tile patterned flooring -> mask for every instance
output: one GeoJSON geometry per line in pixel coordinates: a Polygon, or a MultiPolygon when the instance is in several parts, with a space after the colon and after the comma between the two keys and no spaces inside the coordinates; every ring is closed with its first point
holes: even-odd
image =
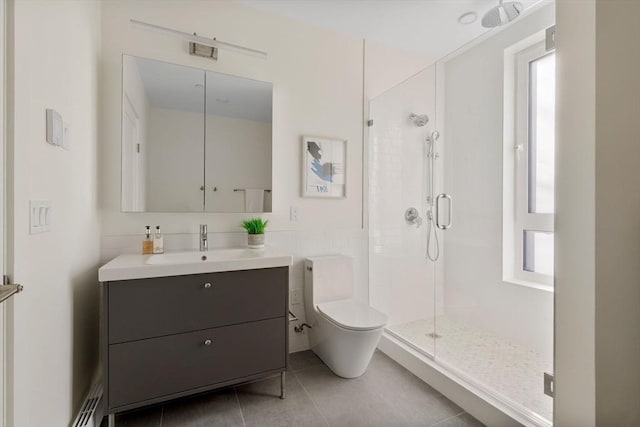
{"type": "MultiPolygon", "coordinates": [[[[179,426],[192,427],[239,426],[275,426],[396,427],[432,426],[443,427],[475,427],[483,425],[441,394],[380,352],[375,353],[368,370],[362,377],[355,379],[344,379],[336,376],[310,351],[290,354],[290,369],[287,375],[287,399],[279,399],[279,377],[274,377],[252,383],[172,401],[152,407],[120,414],[116,418],[116,427],[160,427],[179,426]]],[[[106,427],[106,418],[102,425],[106,427]]]]}
{"type": "Polygon", "coordinates": [[[434,339],[426,334],[434,332],[434,319],[420,320],[393,326],[388,329],[429,353],[434,354],[438,360],[455,368],[483,387],[489,389],[538,414],[548,420],[552,419],[553,399],[543,393],[543,372],[553,372],[553,364],[551,360],[546,360],[539,354],[525,347],[511,343],[492,334],[471,325],[453,320],[445,316],[438,316],[435,320],[439,338],[434,339]]]}

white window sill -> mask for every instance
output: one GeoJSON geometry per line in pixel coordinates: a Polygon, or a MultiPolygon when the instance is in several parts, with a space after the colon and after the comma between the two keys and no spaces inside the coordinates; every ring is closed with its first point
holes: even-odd
{"type": "Polygon", "coordinates": [[[534,282],[513,278],[508,279],[504,278],[502,283],[510,284],[527,287],[548,292],[554,293],[554,287],[551,285],[534,282]]]}

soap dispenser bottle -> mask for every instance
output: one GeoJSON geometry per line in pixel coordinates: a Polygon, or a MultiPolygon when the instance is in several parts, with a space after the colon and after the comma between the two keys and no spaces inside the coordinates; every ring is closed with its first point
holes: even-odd
{"type": "Polygon", "coordinates": [[[156,254],[160,254],[164,253],[164,250],[163,237],[160,230],[160,226],[156,226],[156,228],[153,241],[153,253],[156,254]]]}
{"type": "Polygon", "coordinates": [[[153,254],[153,240],[151,237],[151,233],[150,226],[146,226],[145,235],[145,239],[143,240],[142,247],[142,251],[143,255],[153,254]]]}

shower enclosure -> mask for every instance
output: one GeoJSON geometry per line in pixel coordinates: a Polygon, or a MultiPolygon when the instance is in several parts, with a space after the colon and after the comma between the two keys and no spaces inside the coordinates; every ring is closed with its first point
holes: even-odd
{"type": "Polygon", "coordinates": [[[539,8],[496,34],[453,54],[370,101],[369,160],[370,304],[390,316],[385,335],[423,355],[426,363],[436,364],[452,376],[492,397],[522,421],[532,425],[551,425],[553,400],[544,393],[544,374],[553,372],[553,324],[552,231],[544,227],[553,211],[553,113],[555,57],[544,49],[544,30],[554,23],[553,5],[539,8]],[[523,190],[528,204],[524,221],[517,213],[523,190]],[[522,173],[529,177],[529,184],[519,182],[522,173]],[[524,101],[520,102],[519,88],[524,88],[524,101]],[[535,210],[536,198],[544,209],[535,210]],[[531,107],[524,115],[522,105],[531,107]]]}

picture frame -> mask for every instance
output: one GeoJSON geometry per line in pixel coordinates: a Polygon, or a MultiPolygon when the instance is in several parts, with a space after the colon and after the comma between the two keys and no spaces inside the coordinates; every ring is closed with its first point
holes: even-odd
{"type": "Polygon", "coordinates": [[[302,197],[307,197],[337,199],[346,199],[346,140],[333,138],[324,138],[308,136],[302,136],[302,197]]]}

